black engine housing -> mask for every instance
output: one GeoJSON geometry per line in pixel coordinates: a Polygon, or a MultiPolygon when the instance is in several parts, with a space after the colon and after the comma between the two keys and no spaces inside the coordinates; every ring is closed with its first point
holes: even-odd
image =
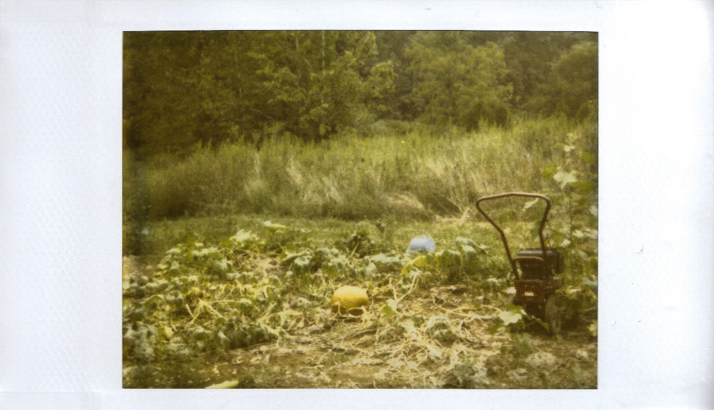
{"type": "MultiPolygon", "coordinates": [[[[534,260],[518,260],[522,275],[524,280],[543,280],[548,279],[557,274],[563,273],[564,269],[562,256],[557,249],[550,247],[546,247],[546,258],[551,272],[544,272],[542,264],[534,260]]],[[[527,248],[518,250],[517,257],[543,257],[543,253],[541,248],[527,248]]]]}

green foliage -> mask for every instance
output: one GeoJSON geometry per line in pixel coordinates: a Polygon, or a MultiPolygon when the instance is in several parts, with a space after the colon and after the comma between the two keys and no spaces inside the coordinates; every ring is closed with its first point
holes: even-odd
{"type": "Polygon", "coordinates": [[[559,109],[563,110],[569,117],[583,119],[589,115],[595,114],[597,109],[598,89],[598,47],[596,42],[585,42],[574,46],[566,53],[561,56],[555,66],[555,70],[558,80],[554,98],[559,100],[559,109]]]}
{"type": "MultiPolygon", "coordinates": [[[[256,230],[238,229],[234,235],[216,244],[190,239],[167,250],[151,276],[132,276],[124,287],[125,302],[123,312],[124,359],[139,364],[161,361],[187,361],[198,355],[224,355],[228,349],[250,346],[287,337],[298,321],[315,314],[315,307],[324,305],[336,279],[342,282],[351,280],[393,287],[404,295],[435,280],[450,281],[449,272],[455,270],[463,274],[466,254],[482,247],[472,240],[460,237],[455,240],[459,250],[447,250],[440,256],[429,254],[377,254],[359,255],[350,246],[342,249],[314,246],[304,230],[266,221],[254,225],[256,230]]],[[[433,339],[446,344],[454,342],[458,332],[453,326],[438,318],[431,318],[425,327],[433,339]]],[[[395,295],[378,308],[389,322],[397,323],[403,319],[399,311],[400,298],[395,295]]],[[[360,243],[371,242],[368,234],[363,232],[360,243]]]]}
{"type": "Polygon", "coordinates": [[[374,243],[370,238],[368,233],[364,231],[359,232],[355,232],[348,236],[343,238],[336,243],[338,247],[352,254],[356,254],[360,256],[364,256],[372,253],[374,249],[374,243]]]}
{"type": "MultiPolygon", "coordinates": [[[[595,154],[587,150],[592,145],[585,141],[594,138],[583,131],[568,133],[564,141],[555,144],[554,148],[562,154],[561,165],[550,164],[543,168],[542,175],[550,181],[550,187],[546,191],[555,204],[549,219],[549,239],[565,258],[565,286],[556,292],[562,302],[564,320],[579,319],[586,323],[594,323],[597,318],[598,222],[598,205],[597,158],[595,154]]],[[[537,229],[535,227],[530,234],[535,237],[537,229]]],[[[592,332],[596,335],[596,324],[592,332]]]]}
{"type": "Polygon", "coordinates": [[[393,256],[382,254],[379,254],[372,256],[368,259],[376,268],[378,272],[385,272],[396,271],[401,270],[404,264],[403,259],[397,256],[393,256]]]}
{"type": "Polygon", "coordinates": [[[342,129],[366,126],[383,108],[381,101],[391,91],[394,75],[390,61],[375,62],[373,58],[377,53],[375,37],[371,32],[339,31],[207,31],[203,32],[126,32],[124,41],[125,145],[150,154],[165,152],[185,154],[197,144],[216,146],[224,142],[244,139],[261,144],[264,133],[288,132],[305,140],[321,140],[342,129]]]}
{"type": "Polygon", "coordinates": [[[482,123],[507,125],[513,112],[529,115],[562,113],[581,120],[597,113],[597,35],[593,33],[518,32],[312,31],[196,31],[192,32],[127,32],[124,36],[123,132],[124,148],[133,150],[138,157],[148,159],[168,153],[185,156],[200,148],[244,141],[259,146],[272,137],[290,135],[305,141],[320,141],[354,129],[361,135],[378,119],[413,120],[420,118],[431,123],[457,125],[476,130],[482,123]]]}
{"type": "Polygon", "coordinates": [[[576,147],[587,146],[582,142],[584,135],[580,133],[568,133],[565,143],[556,144],[556,149],[561,150],[564,156],[563,166],[549,165],[543,171],[543,176],[550,179],[551,183],[549,193],[558,206],[550,219],[551,239],[556,247],[562,250],[568,264],[567,271],[572,283],[578,284],[581,277],[597,275],[597,259],[598,215],[597,200],[598,196],[596,168],[597,158],[591,153],[576,147]]]}
{"type": "Polygon", "coordinates": [[[588,327],[589,331],[591,332],[592,336],[597,337],[597,320],[594,320],[588,327]]]}
{"type": "Polygon", "coordinates": [[[495,323],[489,327],[490,334],[494,334],[500,332],[507,328],[513,331],[518,331],[524,327],[524,319],[530,317],[522,306],[518,305],[508,304],[506,310],[500,311],[498,316],[500,321],[495,323]]]}
{"type": "Polygon", "coordinates": [[[124,334],[123,339],[123,350],[125,355],[132,355],[135,360],[140,363],[143,363],[151,361],[155,358],[155,349],[157,330],[151,326],[139,326],[137,330],[128,329],[124,334]]]}
{"type": "MultiPolygon", "coordinates": [[[[561,97],[556,95],[556,88],[561,92],[568,92],[557,84],[556,65],[561,58],[566,53],[576,44],[597,43],[597,33],[577,32],[516,32],[508,34],[502,44],[509,72],[506,79],[513,84],[513,105],[516,110],[522,113],[535,114],[541,113],[552,114],[557,106],[557,102],[553,99],[561,97]]],[[[581,70],[597,71],[597,62],[583,58],[581,70]]]]}
{"type": "MultiPolygon", "coordinates": [[[[325,220],[317,221],[277,218],[273,222],[245,216],[230,236],[209,241],[199,231],[164,252],[161,261],[149,271],[132,275],[124,286],[123,333],[123,354],[125,365],[132,370],[132,383],[140,383],[143,376],[154,380],[158,375],[147,370],[161,368],[160,373],[175,372],[177,378],[168,383],[174,386],[187,386],[198,363],[219,361],[233,349],[280,341],[305,331],[324,321],[329,313],[328,297],[342,284],[360,284],[377,295],[366,317],[373,321],[364,325],[377,330],[379,340],[395,340],[406,337],[417,341],[434,357],[441,355],[440,348],[465,341],[464,326],[484,316],[457,309],[462,316],[457,320],[441,311],[416,314],[411,310],[415,305],[405,296],[431,292],[455,280],[478,292],[494,281],[493,293],[483,294],[483,308],[497,309],[495,332],[509,331],[512,340],[503,346],[504,353],[526,357],[535,346],[522,330],[530,316],[522,307],[503,306],[504,270],[505,261],[490,250],[500,243],[484,234],[492,229],[469,223],[458,226],[441,226],[431,223],[388,221],[398,243],[393,251],[385,251],[378,228],[372,224],[325,220]],[[425,233],[436,239],[437,252],[404,254],[409,238],[425,233]],[[353,244],[372,243],[363,257],[354,248],[333,246],[353,236],[347,232],[361,233],[353,244]]],[[[578,286],[568,285],[563,290],[564,295],[585,319],[584,324],[596,336],[596,277],[589,277],[578,286]]],[[[471,370],[464,368],[465,378],[454,386],[472,385],[471,370]]]]}
{"type": "Polygon", "coordinates": [[[475,47],[467,43],[464,37],[457,32],[421,32],[416,34],[406,55],[410,60],[409,69],[417,80],[413,93],[422,113],[421,117],[426,123],[437,124],[459,125],[471,129],[477,129],[481,123],[503,125],[507,124],[512,87],[505,80],[507,72],[503,51],[494,42],[475,47]]]}
{"type": "Polygon", "coordinates": [[[386,303],[381,307],[381,312],[384,313],[387,318],[391,320],[394,316],[397,310],[397,303],[398,302],[393,299],[388,299],[386,303]]]}
{"type": "MultiPolygon", "coordinates": [[[[571,321],[578,320],[591,326],[597,319],[597,306],[598,308],[597,296],[590,283],[582,280],[580,284],[567,286],[558,290],[558,294],[564,302],[564,308],[563,317],[567,320],[571,321]]],[[[594,332],[596,336],[596,326],[594,332]]]]}
{"type": "Polygon", "coordinates": [[[123,310],[125,359],[145,364],[154,360],[186,360],[196,354],[224,354],[226,349],[244,347],[285,337],[287,331],[302,315],[284,304],[288,298],[303,308],[314,305],[313,287],[320,285],[311,280],[294,281],[292,275],[306,279],[313,275],[364,277],[369,265],[341,254],[338,250],[325,248],[299,250],[292,240],[304,246],[309,242],[300,229],[292,229],[285,225],[265,221],[258,226],[258,234],[242,229],[219,245],[211,245],[191,239],[166,251],[153,276],[133,276],[124,289],[124,295],[128,300],[123,310]],[[270,262],[275,257],[280,258],[282,267],[290,269],[282,275],[277,265],[270,262]],[[162,335],[157,332],[156,327],[168,329],[162,335]]]}
{"type": "Polygon", "coordinates": [[[511,345],[515,353],[522,357],[526,357],[533,352],[533,348],[531,344],[531,339],[529,335],[523,334],[511,333],[511,345]]]}
{"type": "Polygon", "coordinates": [[[598,46],[596,41],[585,41],[574,45],[560,56],[554,64],[548,80],[540,86],[543,97],[538,104],[542,113],[547,115],[561,113],[572,119],[583,120],[589,117],[597,119],[598,97],[598,46]]]}
{"type": "Polygon", "coordinates": [[[272,120],[279,119],[284,129],[305,139],[319,140],[337,131],[341,128],[363,126],[382,108],[378,100],[390,90],[393,79],[393,71],[389,61],[368,65],[368,60],[377,54],[375,38],[372,32],[305,31],[301,32],[270,32],[263,35],[263,39],[269,38],[273,45],[252,53],[264,68],[257,73],[268,101],[267,111],[272,113],[280,109],[280,116],[275,116],[272,120]],[[291,114],[286,116],[285,111],[291,114]]]}
{"type": "MultiPolygon", "coordinates": [[[[463,215],[479,196],[495,192],[520,191],[542,192],[550,188],[552,177],[566,159],[563,149],[553,147],[558,143],[570,144],[563,137],[568,134],[580,135],[576,147],[597,155],[590,147],[596,139],[588,129],[592,124],[575,125],[556,119],[518,122],[509,130],[490,128],[472,134],[455,128],[452,135],[438,137],[426,128],[416,128],[407,134],[358,139],[345,134],[343,138],[314,144],[292,139],[269,139],[258,150],[247,143],[224,145],[215,150],[202,148],[183,160],[169,157],[147,163],[133,159],[127,152],[124,195],[125,207],[125,243],[128,250],[140,248],[148,239],[144,229],[148,221],[190,216],[264,213],[305,217],[334,217],[349,220],[374,219],[395,216],[424,220],[439,216],[463,215]],[[553,175],[544,176],[538,171],[552,165],[557,167],[553,175]]],[[[586,162],[582,159],[574,170],[579,170],[586,162]]]]}
{"type": "MultiPolygon", "coordinates": [[[[549,330],[549,325],[540,319],[528,313],[527,312],[524,306],[511,304],[510,303],[505,306],[505,310],[500,311],[498,317],[500,320],[489,327],[489,333],[494,334],[508,329],[513,340],[517,340],[516,334],[525,328],[526,324],[526,320],[536,322],[546,330],[549,330]]],[[[522,348],[514,346],[517,350],[522,348]]]]}

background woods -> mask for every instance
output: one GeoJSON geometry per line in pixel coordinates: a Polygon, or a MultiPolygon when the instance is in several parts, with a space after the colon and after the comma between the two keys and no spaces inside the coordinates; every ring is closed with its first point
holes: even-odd
{"type": "Polygon", "coordinates": [[[225,142],[245,141],[259,144],[269,135],[291,135],[303,141],[321,141],[350,130],[365,130],[377,120],[416,120],[427,125],[457,125],[473,131],[482,123],[508,126],[515,117],[562,114],[581,121],[597,108],[597,38],[595,33],[345,31],[207,31],[203,32],[126,32],[124,44],[124,147],[146,156],[167,153],[186,155],[201,145],[217,146],[225,142]]]}

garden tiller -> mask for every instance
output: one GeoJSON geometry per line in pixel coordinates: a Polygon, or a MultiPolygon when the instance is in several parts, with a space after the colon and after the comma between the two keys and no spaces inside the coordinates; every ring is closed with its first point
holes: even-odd
{"type": "Polygon", "coordinates": [[[563,278],[554,276],[563,273],[563,260],[561,255],[555,248],[546,247],[543,231],[551,205],[551,200],[547,196],[528,193],[507,193],[479,198],[476,203],[477,209],[499,233],[504,245],[514,279],[515,294],[514,303],[523,306],[528,314],[543,320],[547,323],[550,333],[554,335],[559,334],[563,318],[562,305],[555,292],[563,285],[563,278]],[[536,198],[545,201],[545,208],[538,232],[540,243],[540,248],[528,248],[519,250],[516,257],[512,257],[504,231],[480,206],[480,202],[498,199],[507,197],[515,197],[536,198]]]}

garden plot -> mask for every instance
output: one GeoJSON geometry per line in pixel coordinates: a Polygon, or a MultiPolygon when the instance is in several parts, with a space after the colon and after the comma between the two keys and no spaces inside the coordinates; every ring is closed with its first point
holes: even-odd
{"type": "Polygon", "coordinates": [[[451,248],[428,254],[377,253],[368,235],[356,233],[339,240],[334,247],[312,249],[301,231],[268,222],[260,232],[241,231],[221,244],[185,243],[169,250],[159,265],[144,267],[125,257],[123,326],[124,356],[124,388],[196,388],[215,387],[254,388],[597,388],[597,347],[592,309],[596,297],[585,287],[568,286],[568,292],[588,314],[556,340],[539,323],[528,320],[520,308],[510,305],[505,279],[485,276],[472,265],[486,264],[489,254],[478,251],[480,245],[461,237],[451,248]],[[343,285],[357,285],[369,290],[371,305],[359,316],[332,313],[328,302],[333,291],[343,285]]]}

